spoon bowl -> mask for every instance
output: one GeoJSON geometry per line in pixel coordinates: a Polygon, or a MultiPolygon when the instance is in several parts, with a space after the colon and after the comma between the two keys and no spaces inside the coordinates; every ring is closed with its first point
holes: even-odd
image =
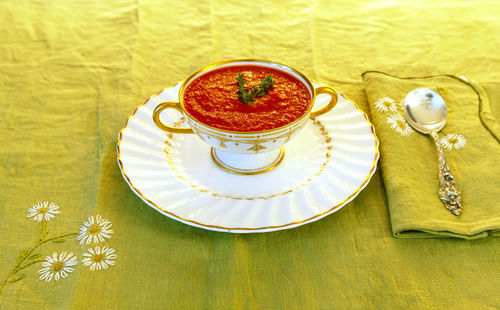
{"type": "Polygon", "coordinates": [[[424,88],[420,88],[412,91],[407,95],[404,101],[403,106],[405,117],[409,124],[414,128],[422,133],[429,134],[434,131],[438,132],[445,126],[447,118],[447,109],[446,104],[442,97],[436,92],[432,90],[424,88]]]}
{"type": "Polygon", "coordinates": [[[421,133],[431,135],[436,145],[438,151],[439,167],[439,175],[440,185],[439,196],[445,207],[455,215],[461,214],[462,210],[460,191],[455,188],[455,180],[446,161],[442,147],[439,138],[438,133],[446,124],[448,115],[445,100],[436,92],[426,88],[419,88],[410,92],[405,98],[403,104],[403,109],[405,118],[410,126],[421,133]]]}

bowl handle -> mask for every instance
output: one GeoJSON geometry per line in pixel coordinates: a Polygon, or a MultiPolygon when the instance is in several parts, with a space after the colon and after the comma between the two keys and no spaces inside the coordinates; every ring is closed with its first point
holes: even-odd
{"type": "Polygon", "coordinates": [[[191,134],[195,132],[190,128],[180,128],[168,126],[162,123],[159,116],[162,111],[166,109],[171,108],[178,110],[181,114],[183,113],[177,102],[161,102],[155,109],[153,113],[153,120],[157,127],[161,129],[170,133],[189,134],[191,134]]]}
{"type": "Polygon", "coordinates": [[[316,96],[317,96],[324,93],[328,94],[332,97],[328,103],[318,110],[314,111],[311,112],[310,117],[314,118],[321,115],[326,113],[333,109],[337,103],[338,99],[338,96],[336,91],[330,87],[322,86],[314,89],[316,96]]]}

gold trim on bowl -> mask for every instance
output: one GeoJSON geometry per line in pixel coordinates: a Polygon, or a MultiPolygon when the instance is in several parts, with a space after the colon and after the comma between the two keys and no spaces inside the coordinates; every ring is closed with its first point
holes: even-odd
{"type": "MultiPolygon", "coordinates": [[[[267,133],[273,131],[279,130],[293,125],[307,117],[312,109],[313,108],[316,96],[316,90],[311,80],[298,70],[285,64],[261,59],[233,59],[231,60],[221,61],[201,68],[190,75],[182,84],[178,92],[179,102],[180,105],[185,114],[195,121],[210,129],[226,133],[243,135],[267,133]],[[311,98],[309,107],[304,114],[292,122],[282,126],[266,130],[256,131],[234,131],[222,129],[205,124],[187,112],[184,106],[183,91],[188,84],[198,75],[205,71],[207,71],[218,66],[234,63],[243,63],[246,62],[258,62],[261,63],[271,65],[270,67],[279,70],[280,66],[295,73],[303,79],[311,92],[311,98]]],[[[335,98],[332,93],[332,99],[335,98]]],[[[260,66],[256,63],[255,66],[260,66]]],[[[333,93],[336,93],[332,88],[333,93]]]]}

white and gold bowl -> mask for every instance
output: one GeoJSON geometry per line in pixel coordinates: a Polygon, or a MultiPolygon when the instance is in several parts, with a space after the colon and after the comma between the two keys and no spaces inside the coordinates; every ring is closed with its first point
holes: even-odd
{"type": "MultiPolygon", "coordinates": [[[[315,105],[300,119],[286,127],[267,132],[244,134],[217,130],[191,119],[189,115],[183,112],[181,94],[187,82],[179,82],[150,97],[130,115],[118,136],[117,151],[117,160],[122,174],[132,191],[148,205],[164,215],[188,225],[210,230],[237,233],[249,233],[266,232],[292,228],[316,221],[339,210],[358,195],[368,183],[375,172],[379,155],[379,143],[373,126],[364,112],[353,102],[340,93],[333,93],[316,96],[324,86],[310,81],[292,69],[283,69],[296,74],[308,85],[315,105]],[[265,161],[254,160],[271,153],[269,169],[266,173],[251,173],[253,163],[258,169],[265,161]],[[197,134],[177,134],[160,129],[158,124],[174,127],[173,131],[197,132],[197,134]],[[330,108],[332,97],[338,100],[333,111],[317,116],[315,111],[326,111],[330,108]],[[172,109],[159,111],[164,102],[174,102],[169,106],[181,111],[181,115],[172,109]],[[278,166],[279,154],[286,142],[286,157],[278,166]],[[224,162],[216,156],[224,155],[224,162]]],[[[196,77],[203,69],[189,78],[196,77]]],[[[270,65],[283,68],[278,64],[270,65]]]]}
{"type": "Polygon", "coordinates": [[[233,173],[250,175],[266,172],[278,166],[284,157],[284,145],[295,137],[310,119],[326,113],[333,109],[339,99],[335,90],[326,86],[315,87],[311,81],[302,73],[288,66],[279,63],[263,60],[243,59],[225,61],[210,65],[200,69],[188,77],[180,86],[178,96],[179,102],[161,102],[155,109],[153,113],[153,120],[157,127],[171,134],[197,134],[200,138],[211,146],[211,156],[213,160],[220,168],[233,173]],[[307,88],[310,98],[308,109],[302,116],[287,125],[268,130],[258,131],[233,131],[216,128],[203,123],[192,116],[185,110],[183,98],[185,90],[190,83],[201,76],[215,70],[226,67],[241,66],[250,66],[271,68],[292,75],[307,88]],[[174,109],[180,112],[189,125],[189,129],[176,127],[172,124],[165,124],[161,116],[162,112],[168,109],[174,109]],[[322,107],[317,110],[313,111],[313,107],[319,94],[325,94],[330,97],[322,107]]]}

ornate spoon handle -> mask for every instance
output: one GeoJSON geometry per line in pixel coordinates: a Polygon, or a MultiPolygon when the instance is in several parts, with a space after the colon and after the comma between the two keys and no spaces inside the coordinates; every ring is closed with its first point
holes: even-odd
{"type": "Polygon", "coordinates": [[[460,191],[456,189],[455,184],[455,179],[451,173],[450,169],[446,161],[439,138],[437,132],[431,132],[430,134],[434,140],[437,148],[438,153],[439,165],[439,174],[440,186],[439,195],[441,200],[446,208],[455,215],[459,215],[462,211],[462,207],[461,203],[462,199],[461,196],[460,191]]]}

